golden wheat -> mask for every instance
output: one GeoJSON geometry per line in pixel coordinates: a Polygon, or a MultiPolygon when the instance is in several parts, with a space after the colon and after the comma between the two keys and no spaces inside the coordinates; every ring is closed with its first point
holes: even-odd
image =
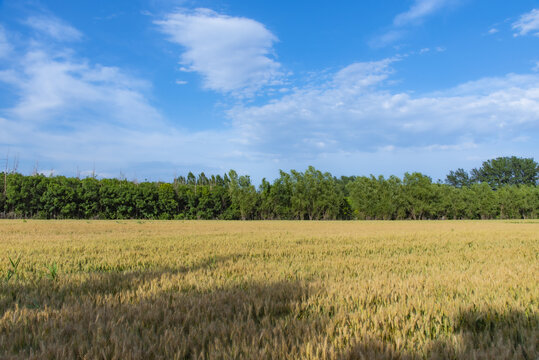
{"type": "Polygon", "coordinates": [[[421,358],[464,359],[534,359],[538,357],[539,325],[539,222],[468,221],[418,222],[329,222],[33,221],[1,221],[0,230],[0,358],[155,359],[398,359],[421,358]],[[15,271],[9,260],[21,258],[15,271]]]}

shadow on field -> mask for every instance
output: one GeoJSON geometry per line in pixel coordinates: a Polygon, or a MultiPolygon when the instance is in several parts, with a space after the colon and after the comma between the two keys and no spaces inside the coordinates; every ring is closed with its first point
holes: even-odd
{"type": "Polygon", "coordinates": [[[42,280],[32,285],[23,285],[15,281],[1,285],[0,304],[0,358],[52,358],[129,359],[254,358],[274,358],[276,353],[284,357],[301,349],[303,343],[317,333],[309,323],[294,318],[297,309],[309,296],[309,287],[298,281],[286,281],[271,283],[246,282],[241,280],[231,281],[231,285],[215,287],[179,287],[180,278],[189,272],[213,269],[230,257],[213,258],[179,269],[158,269],[146,272],[112,273],[95,273],[79,283],[69,280],[60,281],[42,280]]]}
{"type": "Polygon", "coordinates": [[[22,308],[6,313],[0,321],[0,352],[0,358],[11,356],[15,358],[43,358],[162,359],[221,358],[275,358],[275,354],[285,357],[289,353],[297,352],[304,342],[312,336],[313,330],[309,324],[294,319],[292,315],[296,307],[308,297],[308,290],[303,284],[292,282],[279,282],[267,285],[251,283],[204,292],[194,291],[185,293],[164,291],[138,295],[137,299],[123,300],[122,295],[103,297],[82,296],[76,301],[72,298],[57,309],[46,307],[40,311],[22,308]]]}
{"type": "MultiPolygon", "coordinates": [[[[0,315],[16,307],[25,307],[31,309],[39,309],[48,308],[59,309],[73,297],[77,299],[87,296],[98,297],[111,296],[122,293],[135,291],[156,281],[164,281],[168,278],[197,271],[210,271],[216,268],[222,263],[237,259],[240,255],[234,254],[223,256],[211,256],[189,266],[169,267],[154,267],[145,270],[123,271],[93,271],[81,273],[86,277],[76,278],[69,274],[68,281],[61,273],[57,282],[44,277],[32,283],[18,281],[14,279],[6,283],[0,283],[0,315]]],[[[178,289],[178,291],[188,291],[189,289],[178,289]]]]}
{"type": "MultiPolygon", "coordinates": [[[[317,299],[324,291],[302,281],[252,282],[237,279],[223,282],[228,285],[189,286],[185,278],[191,272],[212,271],[229,261],[236,261],[240,254],[220,257],[211,257],[189,266],[174,269],[164,268],[135,272],[96,272],[77,282],[75,275],[54,281],[44,279],[32,285],[16,281],[0,284],[0,358],[28,359],[26,358],[150,359],[296,359],[300,358],[367,359],[536,359],[539,322],[538,313],[528,311],[483,309],[471,308],[463,311],[451,320],[447,333],[429,341],[422,348],[414,348],[413,344],[398,344],[393,339],[363,338],[353,343],[340,342],[339,348],[332,347],[335,331],[329,332],[330,324],[345,327],[346,321],[337,324],[329,313],[317,307],[317,299]]],[[[206,276],[209,282],[216,276],[227,276],[225,271],[215,271],[206,276]]]]}
{"type": "Polygon", "coordinates": [[[454,320],[450,336],[445,339],[432,340],[426,347],[414,351],[406,350],[399,350],[395,343],[383,342],[378,339],[372,338],[357,343],[347,352],[343,355],[342,359],[480,359],[538,359],[539,318],[539,314],[513,310],[501,312],[492,309],[482,310],[472,308],[459,313],[454,320]]]}

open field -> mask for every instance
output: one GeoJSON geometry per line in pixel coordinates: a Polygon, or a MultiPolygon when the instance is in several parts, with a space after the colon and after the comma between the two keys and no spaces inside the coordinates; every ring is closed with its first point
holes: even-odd
{"type": "Polygon", "coordinates": [[[207,359],[300,359],[353,359],[466,358],[537,359],[539,351],[539,221],[344,222],[92,221],[0,221],[0,358],[207,359]]]}

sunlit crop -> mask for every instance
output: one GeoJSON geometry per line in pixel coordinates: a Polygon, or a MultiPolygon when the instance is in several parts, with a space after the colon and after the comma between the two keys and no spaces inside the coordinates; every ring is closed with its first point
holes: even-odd
{"type": "Polygon", "coordinates": [[[28,359],[88,358],[117,359],[403,359],[409,358],[478,359],[537,359],[539,352],[539,221],[346,222],[90,221],[1,221],[0,226],[0,358],[28,359]]]}

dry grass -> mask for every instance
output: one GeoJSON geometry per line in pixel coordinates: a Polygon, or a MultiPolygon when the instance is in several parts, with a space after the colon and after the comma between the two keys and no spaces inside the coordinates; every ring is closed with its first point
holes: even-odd
{"type": "Polygon", "coordinates": [[[0,358],[177,359],[405,359],[409,358],[480,359],[537,359],[539,344],[539,222],[450,222],[229,222],[87,221],[1,221],[0,229],[0,358]],[[22,258],[15,274],[8,281],[9,259],[22,258]],[[50,275],[53,262],[57,264],[57,276],[50,275]]]}

